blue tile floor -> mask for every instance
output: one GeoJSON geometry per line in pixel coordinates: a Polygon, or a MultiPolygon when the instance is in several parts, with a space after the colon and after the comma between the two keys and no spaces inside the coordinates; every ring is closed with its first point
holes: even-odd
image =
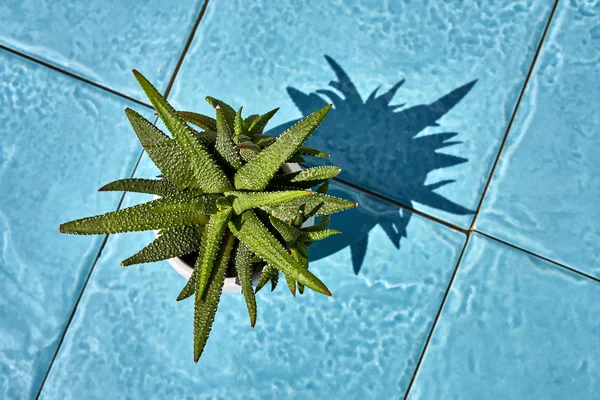
{"type": "MultiPolygon", "coordinates": [[[[0,8],[0,338],[0,398],[5,399],[272,399],[597,399],[600,392],[600,158],[600,113],[600,1],[564,0],[425,2],[402,0],[243,2],[239,0],[197,0],[125,2],[71,1],[60,5],[41,0],[7,1],[0,8]],[[198,365],[191,362],[192,303],[174,301],[185,281],[165,262],[122,269],[118,262],[152,239],[151,233],[101,237],[63,236],[56,231],[59,222],[118,208],[122,194],[95,192],[105,182],[128,176],[152,177],[157,172],[142,152],[122,110],[132,106],[149,118],[153,115],[129,71],[133,67],[146,74],[179,109],[210,111],[202,98],[209,94],[260,112],[281,106],[270,127],[275,133],[317,107],[332,101],[335,109],[310,142],[332,153],[331,161],[345,169],[332,191],[362,205],[332,221],[345,234],[311,249],[314,268],[334,292],[333,298],[310,294],[294,299],[283,288],[259,295],[258,327],[251,331],[240,295],[224,295],[207,349],[198,365]]],[[[144,196],[125,194],[123,207],[145,200],[144,196]]]]}

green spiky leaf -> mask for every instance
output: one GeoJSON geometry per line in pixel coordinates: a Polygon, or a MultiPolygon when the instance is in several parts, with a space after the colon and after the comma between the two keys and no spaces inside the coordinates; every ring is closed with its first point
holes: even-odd
{"type": "Polygon", "coordinates": [[[189,227],[182,227],[165,230],[156,239],[134,255],[128,258],[121,263],[122,266],[127,266],[135,264],[153,262],[181,256],[196,251],[200,247],[202,232],[202,228],[198,226],[191,226],[189,227]]]}
{"type": "Polygon", "coordinates": [[[222,111],[225,119],[230,127],[233,127],[235,123],[235,118],[236,112],[231,106],[224,102],[208,95],[205,99],[210,105],[216,109],[217,105],[222,111]]]}
{"type": "Polygon", "coordinates": [[[279,270],[275,268],[275,269],[273,272],[270,280],[271,284],[271,291],[274,291],[276,288],[278,284],[279,280],[279,270]]]}
{"type": "Polygon", "coordinates": [[[280,108],[276,108],[260,116],[252,121],[248,128],[248,134],[253,135],[262,134],[263,130],[269,121],[272,117],[280,108]]]}
{"type": "Polygon", "coordinates": [[[254,143],[250,141],[244,141],[239,143],[234,147],[237,149],[249,149],[253,150],[257,153],[261,150],[260,146],[259,146],[254,143]]]}
{"type": "Polygon", "coordinates": [[[270,145],[276,141],[276,138],[272,136],[266,135],[254,135],[252,139],[255,144],[262,148],[266,147],[270,145]]]}
{"type": "Polygon", "coordinates": [[[151,194],[162,196],[168,196],[180,192],[178,188],[166,179],[155,179],[157,180],[150,179],[131,178],[127,179],[123,179],[115,181],[105,185],[98,190],[101,191],[121,191],[151,194]]]}
{"type": "Polygon", "coordinates": [[[237,112],[234,121],[234,134],[237,136],[242,135],[246,135],[247,133],[246,127],[244,123],[244,121],[242,117],[242,111],[243,107],[240,107],[237,112]]]}
{"type": "Polygon", "coordinates": [[[210,332],[221,295],[230,256],[234,242],[234,236],[227,234],[216,259],[216,267],[211,275],[206,291],[206,296],[200,296],[196,295],[194,313],[194,362],[198,361],[204,349],[210,332]]]}
{"type": "Polygon", "coordinates": [[[292,199],[303,196],[311,195],[313,192],[303,191],[277,191],[273,192],[228,192],[227,194],[235,197],[233,204],[233,209],[238,215],[249,209],[261,207],[270,205],[274,205],[292,199]]]}
{"type": "Polygon", "coordinates": [[[197,183],[206,193],[217,193],[226,191],[231,189],[231,184],[222,170],[213,158],[206,148],[194,134],[192,130],[178,114],[175,110],[143,75],[134,70],[134,74],[136,78],[160,117],[183,151],[190,166],[197,183]]]}
{"type": "Polygon", "coordinates": [[[234,147],[235,145],[232,138],[232,133],[230,127],[224,117],[220,106],[217,106],[216,110],[217,120],[217,139],[215,147],[217,151],[230,168],[237,171],[242,165],[240,157],[238,153],[234,147]]]}
{"type": "Polygon", "coordinates": [[[186,284],[179,294],[176,300],[179,301],[183,300],[193,295],[195,292],[197,277],[197,271],[195,268],[192,270],[192,274],[186,283],[186,284]]]}
{"type": "Polygon", "coordinates": [[[199,257],[196,266],[199,270],[199,274],[197,278],[196,295],[196,301],[202,298],[212,272],[213,267],[226,228],[232,214],[232,208],[227,208],[217,212],[216,214],[210,217],[206,233],[203,237],[202,247],[203,251],[202,258],[199,257]]]}
{"type": "Polygon", "coordinates": [[[290,291],[293,296],[296,296],[296,282],[291,276],[287,275],[285,275],[285,277],[286,283],[290,291]]]}
{"type": "Polygon", "coordinates": [[[252,122],[261,115],[256,114],[252,114],[244,119],[244,123],[246,127],[249,127],[252,122]]]}
{"type": "Polygon", "coordinates": [[[297,154],[302,155],[310,156],[320,158],[329,158],[330,156],[329,154],[316,149],[304,146],[302,146],[298,149],[297,154]]]}
{"type": "Polygon", "coordinates": [[[300,236],[302,232],[293,226],[275,217],[271,216],[269,218],[272,225],[279,233],[288,246],[294,243],[300,236]]]}
{"type": "Polygon", "coordinates": [[[194,181],[192,171],[188,164],[182,151],[178,146],[164,148],[160,147],[154,148],[154,146],[161,145],[170,140],[170,138],[139,114],[131,109],[127,108],[125,112],[138,138],[152,160],[162,173],[167,178],[181,189],[199,187],[194,181]]]}
{"type": "MultiPolygon", "coordinates": [[[[308,252],[306,246],[301,242],[296,242],[290,249],[291,254],[302,266],[308,269],[308,252]]],[[[301,283],[297,283],[298,292],[303,295],[305,286],[301,283]]]]}
{"type": "Polygon", "coordinates": [[[263,190],[279,169],[298,149],[308,138],[314,132],[329,110],[331,106],[329,105],[309,115],[280,135],[275,142],[262,151],[245,165],[235,174],[234,181],[236,189],[241,190],[263,190]]]}
{"type": "Polygon", "coordinates": [[[255,296],[252,285],[253,266],[252,263],[253,253],[244,243],[239,242],[235,252],[234,265],[240,282],[241,288],[247,307],[250,319],[251,328],[255,326],[257,315],[257,309],[255,296]]]}
{"type": "Polygon", "coordinates": [[[183,111],[178,111],[179,115],[187,122],[191,123],[207,131],[212,131],[217,132],[217,124],[215,119],[211,117],[201,114],[193,112],[183,111]]]}
{"type": "Polygon", "coordinates": [[[306,196],[292,199],[278,204],[263,206],[261,208],[276,217],[285,221],[293,220],[297,215],[298,210],[304,205],[305,211],[304,215],[306,219],[310,216],[326,215],[356,207],[357,203],[352,202],[335,197],[319,193],[315,193],[311,196],[306,196]]]}
{"type": "Polygon", "coordinates": [[[247,162],[253,159],[259,152],[255,150],[247,149],[240,149],[240,154],[242,158],[245,162],[247,162]]]}
{"type": "Polygon", "coordinates": [[[312,231],[307,231],[303,232],[302,239],[303,241],[307,241],[312,242],[322,240],[329,237],[337,234],[341,234],[341,232],[337,230],[331,229],[324,229],[326,230],[312,231]]]}
{"type": "Polygon", "coordinates": [[[263,268],[256,287],[255,293],[257,293],[272,279],[276,276],[278,275],[278,270],[274,267],[268,264],[263,268]]]}
{"type": "Polygon", "coordinates": [[[231,231],[239,240],[243,242],[258,256],[265,261],[301,283],[316,291],[324,294],[331,295],[330,291],[327,288],[319,279],[299,264],[266,228],[260,221],[254,212],[250,210],[245,212],[240,216],[230,221],[228,226],[231,231]]]}
{"type": "Polygon", "coordinates": [[[303,189],[307,189],[315,186],[338,175],[341,169],[331,166],[323,166],[319,167],[310,168],[300,171],[284,175],[274,177],[268,187],[281,187],[303,189]]]}
{"type": "Polygon", "coordinates": [[[92,217],[83,218],[63,224],[59,228],[59,232],[74,234],[107,234],[179,227],[205,224],[209,218],[189,203],[193,197],[188,193],[184,193],[155,200],[128,208],[92,217]]]}
{"type": "Polygon", "coordinates": [[[194,188],[199,188],[198,184],[193,177],[193,173],[186,160],[183,152],[171,138],[163,145],[159,144],[145,147],[146,152],[150,158],[168,180],[172,182],[181,189],[194,188]]]}

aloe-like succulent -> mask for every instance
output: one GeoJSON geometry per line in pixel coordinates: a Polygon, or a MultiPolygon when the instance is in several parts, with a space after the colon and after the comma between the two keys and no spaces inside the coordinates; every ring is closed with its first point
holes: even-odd
{"type": "Polygon", "coordinates": [[[197,259],[192,275],[178,297],[178,301],[194,295],[194,362],[200,358],[210,332],[226,276],[237,276],[247,305],[251,327],[255,325],[257,315],[255,293],[270,281],[274,290],[281,271],[292,294],[303,293],[305,286],[317,292],[332,296],[326,285],[309,270],[307,247],[312,243],[340,232],[329,228],[330,214],[355,207],[356,203],[326,195],[329,181],[341,171],[331,166],[310,168],[294,173],[282,172],[284,163],[303,161],[304,156],[329,157],[326,153],[302,145],[325,118],[331,104],[307,116],[277,137],[263,135],[264,128],[277,109],[262,115],[242,116],[242,108],[236,111],[226,103],[211,97],[205,99],[215,108],[216,118],[192,112],[176,111],[145,77],[135,70],[134,75],[172,136],[168,136],[139,114],[130,109],[124,110],[144,149],[162,173],[157,179],[123,179],[105,185],[99,191],[129,191],[156,195],[160,198],[138,205],[97,216],[80,219],[60,225],[60,232],[74,234],[105,234],[160,229],[160,235],[142,250],[122,262],[123,266],[162,260],[197,253],[197,259]],[[319,222],[311,226],[302,227],[310,217],[321,217],[319,222]],[[252,281],[253,274],[261,271],[260,277],[255,290],[252,281]],[[197,131],[190,124],[203,130],[197,131]]]}

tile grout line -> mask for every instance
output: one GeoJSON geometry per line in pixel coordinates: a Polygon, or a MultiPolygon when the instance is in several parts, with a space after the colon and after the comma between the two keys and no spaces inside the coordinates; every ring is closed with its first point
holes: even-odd
{"type": "Polygon", "coordinates": [[[440,306],[437,312],[420,355],[415,370],[412,375],[411,380],[406,390],[404,400],[407,400],[416,377],[425,355],[427,349],[433,336],[434,331],[450,292],[454,281],[466,250],[471,236],[467,233],[466,239],[447,287],[440,306]]]}
{"type": "Polygon", "coordinates": [[[483,203],[492,181],[494,175],[507,142],[508,137],[515,119],[522,100],[534,71],[539,56],[560,0],[555,0],[554,4],[543,32],[535,54],[513,111],[494,162],[478,204],[469,230],[473,231],[483,203]]]}
{"type": "MultiPolygon", "coordinates": [[[[500,147],[489,175],[474,216],[469,229],[466,233],[466,239],[439,308],[429,332],[424,346],[408,386],[405,393],[404,400],[408,399],[411,390],[418,374],[436,327],[438,323],[452,287],[472,235],[475,232],[500,242],[502,241],[494,237],[482,233],[475,230],[475,224],[485,197],[505,146],[519,107],[533,72],[557,8],[560,0],[556,0],[551,11],[538,46],[516,104],[512,114],[500,147]]],[[[542,259],[545,258],[510,244],[504,241],[505,244],[542,259]]],[[[546,259],[554,264],[575,272],[570,268],[556,262],[546,259]]],[[[580,273],[582,275],[587,276],[586,274],[580,273]]],[[[595,280],[597,279],[590,277],[595,280]]]]}
{"type": "Polygon", "coordinates": [[[404,210],[436,223],[465,234],[467,234],[468,230],[452,223],[419,210],[377,193],[342,179],[335,177],[330,180],[332,180],[359,192],[363,193],[371,197],[373,197],[381,201],[386,202],[396,207],[404,210]]]}
{"type": "Polygon", "coordinates": [[[97,88],[114,95],[148,108],[152,108],[151,105],[142,101],[97,82],[79,75],[46,61],[34,57],[30,55],[0,43],[0,49],[4,50],[12,54],[48,68],[54,71],[97,88]]]}
{"type": "MultiPolygon", "coordinates": [[[[56,349],[50,362],[35,398],[39,399],[47,379],[61,348],[70,326],[77,311],[79,305],[96,265],[99,260],[110,235],[108,233],[104,238],[99,248],[95,258],[83,284],[73,308],[61,336],[56,349]]],[[[172,74],[164,95],[167,98],[172,88],[180,68],[192,42],[198,27],[207,7],[209,0],[205,0],[189,35],[172,74]]],[[[138,157],[130,176],[133,177],[141,161],[144,152],[143,148],[138,157]]],[[[106,88],[93,82],[82,79],[85,82],[102,89],[107,90],[112,93],[112,89],[106,88]]],[[[123,192],[116,209],[119,210],[123,203],[127,192],[123,192]]],[[[47,66],[60,72],[65,72],[49,64],[47,66]]],[[[134,100],[136,103],[151,107],[140,101],[134,100]]],[[[127,97],[117,92],[113,93],[122,97],[127,97]]],[[[159,118],[155,117],[154,126],[159,118]]],[[[22,55],[29,59],[30,56],[22,55]]],[[[38,62],[38,60],[32,59],[32,61],[38,62]]],[[[0,43],[0,48],[4,47],[0,43]]],[[[68,72],[67,75],[73,75],[68,72]]]]}
{"type": "Polygon", "coordinates": [[[533,252],[517,245],[481,231],[474,230],[473,232],[492,240],[514,249],[522,252],[552,264],[557,267],[567,270],[578,275],[600,283],[600,278],[598,278],[568,266],[564,264],[541,255],[533,252]]]}

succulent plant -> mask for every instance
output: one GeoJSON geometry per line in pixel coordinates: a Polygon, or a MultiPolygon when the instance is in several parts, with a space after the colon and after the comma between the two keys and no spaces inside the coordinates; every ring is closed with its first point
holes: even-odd
{"type": "Polygon", "coordinates": [[[194,295],[194,361],[198,361],[208,339],[226,276],[237,276],[247,305],[251,327],[255,325],[257,315],[255,293],[270,281],[274,290],[281,271],[292,294],[303,293],[304,287],[332,296],[326,285],[309,270],[307,247],[312,243],[340,232],[329,229],[330,214],[355,207],[356,203],[327,195],[328,182],[341,171],[333,166],[315,167],[292,173],[284,173],[281,168],[285,163],[302,161],[304,156],[329,157],[325,153],[302,145],[325,118],[331,104],[307,116],[277,137],[263,135],[264,127],[277,110],[242,118],[242,108],[236,111],[224,102],[211,97],[205,98],[215,108],[216,118],[192,112],[176,111],[145,77],[135,70],[134,75],[172,136],[168,136],[135,111],[126,108],[126,114],[144,149],[161,172],[157,179],[123,179],[105,185],[99,191],[126,191],[153,194],[160,198],[138,205],[97,216],[79,219],[60,225],[60,232],[74,234],[107,234],[158,229],[161,233],[153,242],[122,262],[123,266],[162,260],[197,253],[196,261],[192,275],[178,297],[178,301],[194,295]],[[318,223],[307,227],[302,226],[310,217],[322,217],[318,223]],[[257,287],[253,288],[252,275],[261,272],[257,287]],[[190,124],[203,129],[197,131],[190,124]]]}

